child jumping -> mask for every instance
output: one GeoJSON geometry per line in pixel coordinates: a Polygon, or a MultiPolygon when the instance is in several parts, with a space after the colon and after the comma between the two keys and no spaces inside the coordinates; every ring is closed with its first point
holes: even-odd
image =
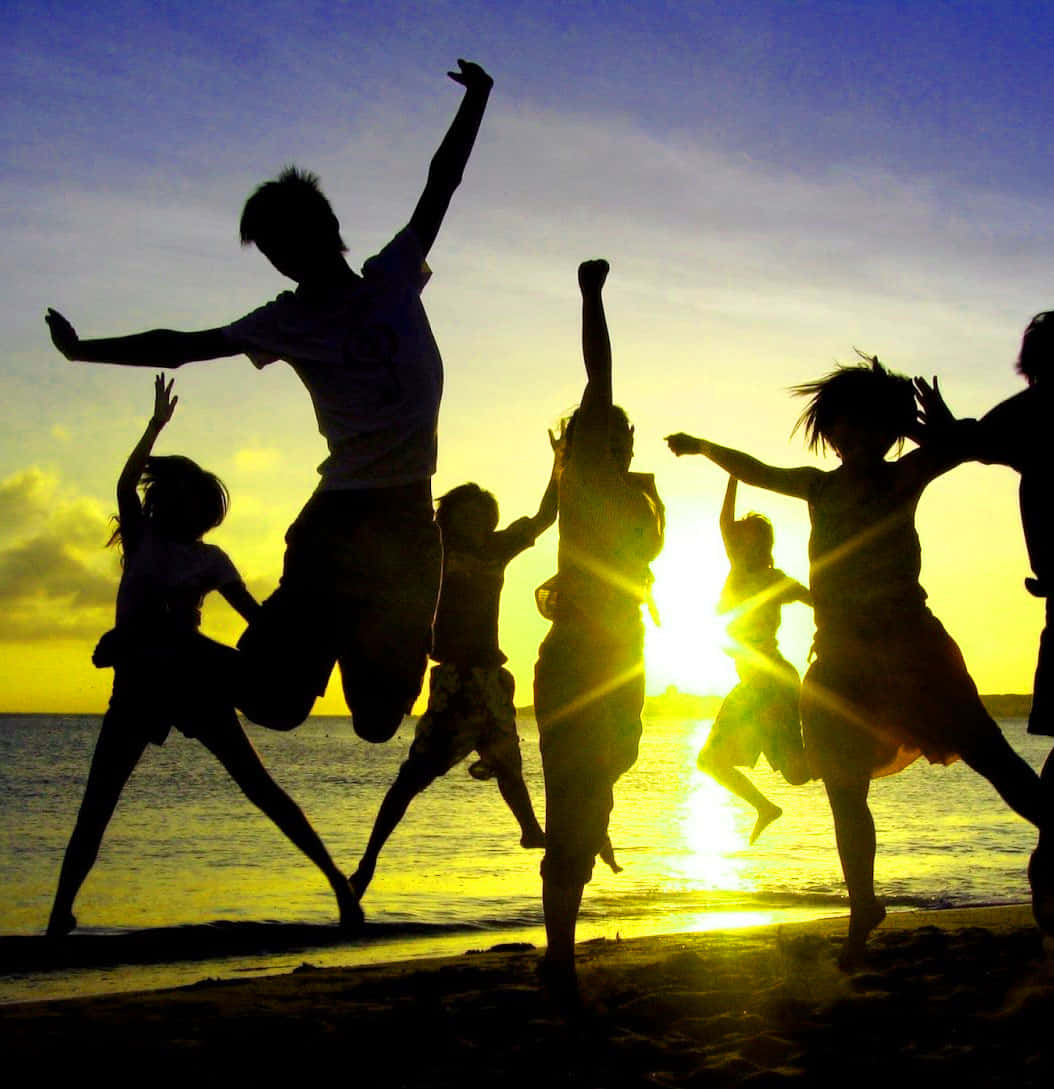
{"type": "Polygon", "coordinates": [[[434,630],[428,711],[419,719],[409,754],[382,803],[366,848],[350,883],[360,898],[370,884],[380,851],[415,797],[475,750],[480,758],[467,769],[475,779],[496,778],[500,793],[520,826],[522,848],[544,848],[544,833],[536,817],[524,779],[515,720],[513,675],[502,666],[507,660],[498,643],[499,604],[507,565],[556,520],[562,438],[550,436],[555,454],[550,480],[534,517],[522,517],[498,532],[499,508],[493,495],[472,482],[458,486],[438,500],[436,517],[443,545],[443,574],[434,630]]]}
{"type": "Polygon", "coordinates": [[[812,603],[808,589],[773,566],[773,527],[766,517],[753,512],[738,520],[735,516],[737,481],[733,475],[728,482],[720,516],[721,533],[730,568],[718,605],[719,612],[732,615],[728,627],[739,683],[723,701],[697,763],[700,769],[755,808],[758,815],[749,840],[752,845],[767,826],[782,815],[783,810],[768,799],[737,766],[754,767],[760,754],[793,785],[800,785],[809,779],[802,742],[798,708],[800,681],[796,670],[780,653],[777,642],[782,606],[794,602],[812,603]]]}
{"type": "Polygon", "coordinates": [[[227,492],[221,481],[184,456],[150,457],[154,443],[172,415],[178,400],[161,374],[155,378],[154,411],[144,433],[126,462],[117,484],[118,524],[111,541],[123,549],[123,569],[117,595],[116,628],[102,638],[93,659],[98,666],[112,665],[115,671],[112,698],[102,723],[76,824],[65,854],[47,932],[58,937],[76,928],[73,903],[97,856],[101,840],[126,782],[150,743],[163,744],[172,726],[204,743],[244,792],[325,875],[337,896],[341,925],[350,928],[362,923],[361,911],[351,888],[298,806],[270,777],[226,697],[226,673],[237,653],[206,638],[198,631],[203,597],[215,589],[248,621],[259,607],[224,551],[200,538],[221,523],[227,511],[227,492]]]}
{"type": "Polygon", "coordinates": [[[956,644],[925,605],[926,593],[919,584],[921,549],[914,522],[917,504],[926,485],[963,459],[954,442],[928,442],[892,462],[885,459],[890,449],[905,438],[923,438],[911,380],[888,371],[876,360],[842,368],[794,390],[810,400],[800,419],[811,449],[831,447],[843,464],[836,470],[774,468],[738,451],[680,433],[666,439],[675,455],[701,453],[743,482],[808,501],[810,516],[810,584],[816,621],[815,658],[803,682],[801,710],[805,749],[812,773],[823,780],[833,814],[837,845],[852,910],[841,965],[850,969],[864,953],[867,936],[886,916],[874,890],[875,829],[867,799],[870,779],[897,772],[923,753],[931,762],[948,763],[959,757],[990,782],[1012,809],[1039,827],[1045,818],[1039,778],[1011,748],[983,706],[956,644]]]}

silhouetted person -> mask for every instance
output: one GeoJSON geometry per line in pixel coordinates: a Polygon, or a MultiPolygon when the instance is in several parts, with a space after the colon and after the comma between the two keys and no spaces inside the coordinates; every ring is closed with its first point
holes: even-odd
{"type": "Polygon", "coordinates": [[[190,333],[161,330],[112,339],[81,341],[64,317],[50,310],[47,319],[55,345],[72,360],[164,367],[246,353],[259,368],[282,358],[292,365],[310,393],[330,454],[320,467],[321,483],[288,532],[282,581],[241,641],[243,678],[236,702],[252,720],[279,730],[298,726],[325,688],[335,661],[340,661],[345,696],[357,733],[371,741],[388,741],[417,696],[424,673],[439,582],[441,555],[429,488],[436,460],[436,425],[442,387],[442,362],[419,297],[429,273],[425,262],[471,152],[493,80],[479,66],[462,60],[449,77],[465,87],[465,97],[431,164],[426,185],[407,226],[356,275],[346,261],[337,219],[313,176],[291,168],[259,187],[246,203],[241,220],[241,241],[255,244],[277,270],[296,282],[298,288],[226,327],[190,333]]]}
{"type": "Polygon", "coordinates": [[[223,677],[235,652],[209,640],[199,632],[201,603],[208,592],[216,589],[248,621],[260,609],[225,552],[200,538],[221,523],[227,511],[227,492],[221,481],[184,456],[150,457],[154,443],[175,409],[177,400],[161,374],[155,378],[155,408],[144,434],[130,455],[117,483],[118,526],[111,541],[122,546],[123,566],[116,607],[117,626],[101,640],[93,661],[115,667],[113,694],[102,723],[76,825],[66,850],[47,934],[62,935],[76,928],[73,903],[97,856],[101,840],[127,780],[150,743],[163,744],[173,725],[188,737],[196,737],[212,752],[247,796],[321,869],[337,895],[342,925],[350,927],[362,922],[356,897],[297,804],[273,781],[243,730],[226,695],[223,677]]]}
{"type": "Polygon", "coordinates": [[[582,399],[567,428],[565,462],[559,489],[558,574],[537,591],[539,609],[553,624],[540,648],[535,675],[535,713],[538,724],[546,794],[545,855],[542,864],[543,900],[547,945],[542,971],[549,986],[565,998],[575,997],[574,941],[577,917],[585,884],[590,880],[596,856],[609,846],[607,833],[615,781],[636,761],[641,730],[644,680],[642,604],[651,602],[651,562],[663,546],[664,512],[651,476],[629,472],[633,449],[633,431],[623,410],[613,404],[611,350],[602,298],[608,263],[598,260],[584,262],[577,271],[582,297],[582,342],[587,381],[582,399]]]}
{"type": "Polygon", "coordinates": [[[843,367],[794,391],[811,399],[800,420],[812,449],[831,447],[843,462],[837,470],[775,468],[740,452],[682,434],[667,439],[674,454],[701,453],[745,483],[807,500],[810,514],[810,583],[816,623],[815,658],[803,682],[801,709],[804,742],[812,773],[824,780],[834,819],[836,839],[851,906],[849,931],[841,963],[850,968],[863,953],[868,935],[886,914],[874,891],[875,828],[867,799],[870,780],[900,770],[923,753],[931,762],[948,763],[958,756],[988,780],[1015,811],[1038,826],[1044,818],[1039,778],[1012,749],[982,704],[956,644],[925,605],[926,593],[919,584],[921,552],[914,521],[918,501],[926,485],[963,459],[956,443],[930,442],[891,462],[884,459],[893,446],[909,436],[923,438],[911,380],[885,370],[875,358],[866,365],[843,367]]]}
{"type": "Polygon", "coordinates": [[[368,844],[350,883],[361,897],[372,879],[379,853],[405,813],[413,798],[475,750],[480,758],[468,768],[472,777],[482,780],[495,778],[500,792],[520,827],[523,848],[542,848],[545,840],[524,781],[513,699],[515,684],[498,641],[499,605],[507,565],[556,520],[560,441],[553,436],[554,458],[552,474],[535,515],[520,518],[498,532],[499,508],[493,495],[472,482],[458,486],[438,500],[436,516],[443,544],[443,577],[435,620],[428,710],[418,721],[409,754],[381,805],[368,844]]]}
{"type": "Polygon", "coordinates": [[[774,533],[770,521],[755,512],[735,519],[736,477],[729,478],[720,518],[721,533],[731,569],[723,587],[718,610],[731,616],[728,628],[739,683],[723,701],[698,760],[698,766],[734,794],[751,804],[759,814],[750,837],[750,844],[784,811],[772,802],[736,766],[754,767],[760,754],[794,786],[809,779],[802,742],[798,706],[801,680],[793,666],[780,654],[777,641],[782,606],[794,602],[812,603],[808,589],[773,566],[774,533]]]}
{"type": "MultiPolygon", "coordinates": [[[[1054,310],[1037,314],[1025,329],[1016,366],[1029,387],[995,407],[982,418],[973,434],[976,447],[971,453],[981,461],[1007,465],[1020,473],[1020,512],[1029,561],[1034,577],[1025,579],[1025,586],[1033,595],[1045,599],[1045,627],[1041,635],[1028,730],[1035,735],[1054,736],[1054,540],[1054,369],[1054,310]]],[[[1029,871],[1035,916],[1042,929],[1054,934],[1054,848],[1041,832],[1039,844],[1031,859],[1029,871]]],[[[935,379],[932,387],[919,380],[922,395],[944,423],[952,422],[935,379]]],[[[1048,811],[1054,807],[1054,754],[1052,750],[1041,773],[1048,811]]]]}

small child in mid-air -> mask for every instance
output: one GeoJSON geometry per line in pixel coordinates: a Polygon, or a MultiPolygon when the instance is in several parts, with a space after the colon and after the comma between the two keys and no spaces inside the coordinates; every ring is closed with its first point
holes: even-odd
{"type": "Polygon", "coordinates": [[[728,628],[739,683],[725,698],[698,759],[698,766],[734,794],[753,805],[758,815],[750,837],[750,844],[784,811],[768,799],[737,766],[753,768],[762,752],[771,766],[793,785],[803,784],[809,777],[802,741],[798,707],[801,680],[793,666],[780,654],[776,638],[783,605],[795,602],[812,603],[808,589],[773,566],[774,535],[771,523],[762,515],[753,512],[738,520],[735,516],[737,480],[730,476],[720,516],[720,530],[731,568],[719,600],[718,611],[731,616],[728,628]]]}
{"type": "Polygon", "coordinates": [[[343,927],[361,925],[362,915],[350,886],[299,807],[271,778],[239,722],[228,693],[237,653],[200,634],[200,610],[205,594],[216,589],[248,621],[259,607],[225,552],[200,538],[224,520],[228,501],[226,489],[219,479],[184,456],[150,457],[153,445],[177,406],[171,383],[155,377],[154,411],[144,433],[126,463],[117,483],[118,525],[110,541],[121,546],[123,570],[117,594],[116,627],[103,637],[92,658],[97,666],[114,666],[113,692],[98,737],[80,810],[65,854],[47,932],[51,936],[65,935],[77,927],[72,905],[96,859],[102,838],[128,779],[150,743],[163,744],[173,724],[185,736],[197,738],[216,757],[247,796],[323,872],[336,894],[343,927]]]}
{"type": "Polygon", "coordinates": [[[438,499],[436,517],[443,544],[443,568],[440,595],[434,623],[429,703],[426,713],[419,719],[409,754],[381,804],[367,847],[350,882],[361,898],[371,882],[380,851],[404,815],[412,799],[475,750],[479,757],[467,770],[476,780],[496,779],[500,793],[520,826],[522,847],[544,848],[544,833],[536,817],[523,776],[513,697],[514,681],[498,642],[499,607],[506,566],[556,520],[562,437],[550,436],[554,451],[553,471],[535,516],[520,518],[499,532],[499,508],[494,496],[474,483],[462,484],[438,499]]]}

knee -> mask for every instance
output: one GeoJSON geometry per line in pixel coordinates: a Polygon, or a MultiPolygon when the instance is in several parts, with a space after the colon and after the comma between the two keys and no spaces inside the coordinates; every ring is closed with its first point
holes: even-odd
{"type": "Polygon", "coordinates": [[[353,728],[358,736],[368,742],[377,744],[389,741],[396,734],[404,716],[404,707],[381,706],[374,703],[366,706],[360,705],[351,707],[353,728]]]}
{"type": "Polygon", "coordinates": [[[238,707],[248,720],[256,724],[277,731],[290,731],[302,724],[307,717],[314,703],[314,697],[297,699],[271,694],[267,696],[255,697],[245,697],[238,701],[238,707]]]}

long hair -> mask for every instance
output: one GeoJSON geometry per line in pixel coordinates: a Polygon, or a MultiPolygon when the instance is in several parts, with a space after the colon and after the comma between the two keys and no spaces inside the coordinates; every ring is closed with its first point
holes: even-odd
{"type": "MultiPolygon", "coordinates": [[[[180,540],[196,540],[223,522],[229,508],[229,493],[221,479],[181,454],[149,457],[138,485],[143,489],[143,513],[146,521],[165,535],[180,540]]],[[[115,527],[106,546],[123,546],[119,518],[113,517],[115,527]]]]}
{"type": "Polygon", "coordinates": [[[809,402],[796,423],[792,435],[800,428],[804,430],[809,450],[825,452],[831,441],[832,429],[838,420],[845,420],[853,427],[872,427],[885,429],[891,436],[890,443],[900,442],[911,434],[917,421],[917,410],[913,385],[909,378],[886,369],[876,357],[856,350],[862,363],[851,365],[841,365],[820,379],[792,387],[793,395],[808,397],[809,402]]]}

